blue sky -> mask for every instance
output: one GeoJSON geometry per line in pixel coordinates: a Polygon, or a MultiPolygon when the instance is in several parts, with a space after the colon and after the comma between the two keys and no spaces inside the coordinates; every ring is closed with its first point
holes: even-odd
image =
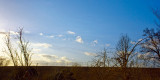
{"type": "Polygon", "coordinates": [[[34,49],[38,50],[37,54],[41,54],[54,55],[58,56],[60,59],[65,57],[65,61],[66,60],[81,62],[85,62],[90,61],[94,54],[106,47],[114,48],[121,34],[126,34],[126,33],[130,36],[133,41],[135,41],[142,37],[143,30],[147,27],[151,28],[155,27],[154,21],[156,17],[152,13],[151,8],[159,8],[160,1],[156,0],[13,0],[0,0],[0,30],[3,31],[11,30],[16,31],[20,27],[24,27],[25,32],[26,30],[25,38],[34,44],[34,49]],[[47,45],[49,47],[44,47],[47,45]]]}

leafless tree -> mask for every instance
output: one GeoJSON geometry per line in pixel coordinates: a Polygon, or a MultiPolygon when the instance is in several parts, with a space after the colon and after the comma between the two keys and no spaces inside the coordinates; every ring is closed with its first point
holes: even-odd
{"type": "Polygon", "coordinates": [[[5,43],[7,47],[6,52],[7,54],[8,52],[9,58],[10,56],[12,63],[13,61],[14,66],[20,66],[18,65],[23,66],[30,66],[32,62],[31,63],[32,52],[31,54],[31,49],[29,48],[29,44],[28,40],[27,43],[23,37],[23,28],[20,28],[18,32],[17,31],[18,35],[17,33],[16,38],[18,41],[18,43],[15,43],[18,45],[13,46],[11,39],[10,31],[6,36],[5,43]],[[15,46],[18,46],[18,48],[15,48],[15,46]]]}
{"type": "Polygon", "coordinates": [[[109,67],[111,62],[110,63],[110,58],[107,53],[111,53],[109,52],[104,48],[104,50],[98,53],[97,52],[97,56],[95,56],[92,62],[94,63],[92,65],[96,67],[109,67]]]}
{"type": "Polygon", "coordinates": [[[130,71],[127,71],[130,69],[126,69],[133,66],[134,66],[135,62],[134,59],[137,54],[135,51],[136,47],[140,44],[140,42],[144,40],[145,39],[142,39],[137,42],[131,43],[131,41],[128,35],[122,35],[120,38],[120,39],[117,44],[116,49],[115,57],[114,57],[116,65],[115,63],[115,65],[119,66],[122,72],[123,72],[122,78],[123,80],[127,80],[131,77],[130,73],[131,75],[130,71]]]}
{"type": "MultiPolygon", "coordinates": [[[[142,42],[141,46],[141,50],[145,55],[145,53],[149,53],[153,55],[149,57],[152,58],[153,58],[159,61],[160,61],[160,26],[157,21],[156,24],[158,27],[156,29],[152,28],[153,29],[148,29],[148,28],[144,30],[144,35],[142,36],[148,37],[142,42]]],[[[155,16],[156,16],[159,21],[160,21],[160,10],[154,10],[153,8],[153,12],[155,16]]]]}
{"type": "Polygon", "coordinates": [[[5,45],[6,43],[7,48],[5,52],[6,53],[8,53],[8,55],[10,58],[14,66],[18,66],[18,60],[19,54],[18,56],[17,50],[14,49],[12,44],[11,43],[10,34],[9,32],[6,36],[5,41],[5,45]]]}
{"type": "Polygon", "coordinates": [[[6,58],[0,57],[0,66],[7,66],[8,65],[10,61],[6,58]]]}
{"type": "Polygon", "coordinates": [[[136,54],[134,53],[135,51],[136,46],[140,43],[141,40],[138,42],[134,44],[131,44],[131,41],[129,37],[127,36],[129,35],[122,35],[120,38],[120,39],[117,44],[116,48],[116,52],[115,59],[118,63],[120,67],[125,68],[127,67],[129,62],[131,62],[131,61],[136,54]]]}
{"type": "Polygon", "coordinates": [[[29,48],[29,44],[28,40],[27,43],[23,37],[23,28],[22,28],[20,29],[19,30],[18,34],[20,35],[17,35],[17,39],[19,40],[19,47],[20,51],[23,56],[23,58],[22,58],[24,62],[24,66],[30,66],[32,62],[31,61],[32,54],[30,49],[29,48]]]}

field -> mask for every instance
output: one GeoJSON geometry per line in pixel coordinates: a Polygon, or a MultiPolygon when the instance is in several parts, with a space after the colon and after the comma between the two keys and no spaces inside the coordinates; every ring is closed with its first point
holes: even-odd
{"type": "Polygon", "coordinates": [[[93,67],[69,67],[51,66],[40,66],[36,67],[29,67],[31,68],[25,67],[1,67],[0,70],[0,76],[1,80],[160,80],[160,69],[158,68],[130,68],[126,69],[116,68],[111,68],[93,67]]]}

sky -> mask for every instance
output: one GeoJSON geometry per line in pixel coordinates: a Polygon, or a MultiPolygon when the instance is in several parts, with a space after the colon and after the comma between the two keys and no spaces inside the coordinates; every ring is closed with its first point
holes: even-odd
{"type": "MultiPolygon", "coordinates": [[[[25,35],[24,35],[26,40],[30,41],[31,46],[33,49],[34,56],[33,57],[34,61],[41,63],[46,63],[51,64],[55,62],[59,63],[68,62],[86,62],[91,61],[94,56],[105,47],[106,48],[114,48],[119,38],[123,34],[128,34],[132,41],[136,41],[141,38],[142,38],[143,30],[148,27],[148,28],[152,28],[156,27],[154,22],[156,18],[153,14],[151,8],[160,8],[159,4],[160,1],[156,0],[13,0],[0,0],[0,32],[12,31],[12,33],[16,35],[16,31],[17,31],[19,27],[23,27],[25,35]]],[[[0,41],[3,45],[0,47],[1,51],[4,45],[3,43],[3,39],[4,35],[0,33],[0,41]]],[[[108,54],[111,55],[113,54],[108,54]]]]}

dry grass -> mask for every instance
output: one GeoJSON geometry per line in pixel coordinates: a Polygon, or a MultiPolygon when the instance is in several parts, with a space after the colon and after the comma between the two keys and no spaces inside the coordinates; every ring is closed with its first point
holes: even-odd
{"type": "MultiPolygon", "coordinates": [[[[126,71],[127,80],[160,80],[160,75],[159,77],[160,71],[160,69],[158,68],[133,68],[125,69],[125,71],[123,69],[119,68],[113,68],[95,67],[63,67],[45,66],[40,66],[38,67],[31,67],[33,68],[37,71],[37,75],[31,77],[35,77],[30,80],[124,80],[124,71],[125,73],[126,71]]],[[[27,68],[25,67],[18,67],[16,70],[15,67],[1,67],[0,69],[1,73],[0,74],[1,80],[14,80],[15,76],[18,74],[20,74],[24,76],[23,74],[26,72],[27,68]]]]}

